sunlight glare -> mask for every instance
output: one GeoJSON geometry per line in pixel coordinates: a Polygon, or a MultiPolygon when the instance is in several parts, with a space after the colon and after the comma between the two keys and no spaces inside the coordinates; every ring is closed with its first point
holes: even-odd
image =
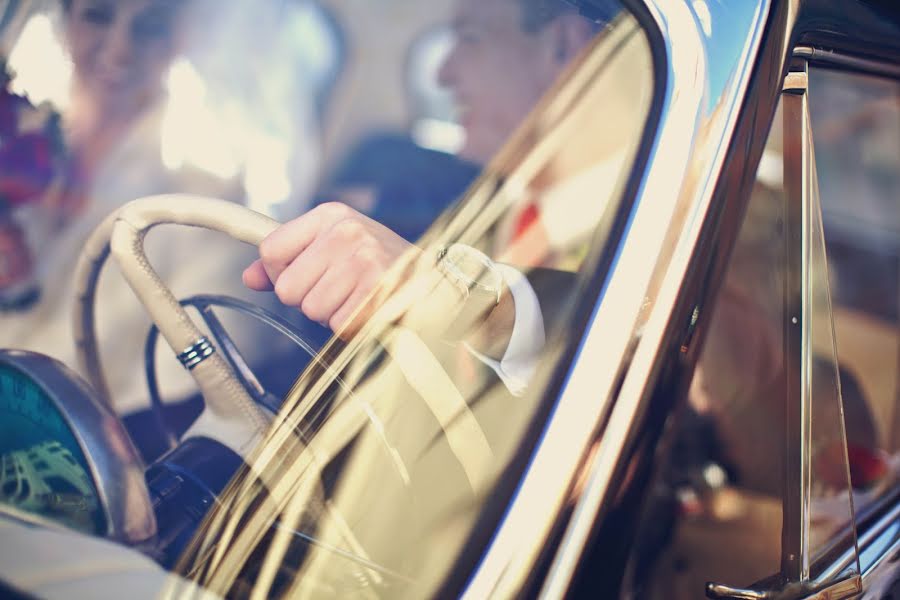
{"type": "Polygon", "coordinates": [[[15,76],[11,84],[12,92],[28,97],[34,105],[47,101],[63,112],[69,104],[69,89],[72,67],[67,55],[59,41],[50,18],[44,14],[36,14],[29,19],[10,54],[8,64],[11,71],[15,76]]]}

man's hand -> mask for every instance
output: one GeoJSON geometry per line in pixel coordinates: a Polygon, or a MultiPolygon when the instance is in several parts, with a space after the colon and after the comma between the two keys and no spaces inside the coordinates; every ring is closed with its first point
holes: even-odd
{"type": "Polygon", "coordinates": [[[387,270],[406,252],[415,251],[415,247],[386,227],[341,203],[326,203],[279,227],[259,245],[260,258],[243,272],[243,281],[249,288],[260,291],[274,291],[282,303],[299,308],[308,318],[327,325],[334,331],[342,330],[351,336],[364,319],[355,319],[351,325],[347,321],[378,284],[387,270]]]}

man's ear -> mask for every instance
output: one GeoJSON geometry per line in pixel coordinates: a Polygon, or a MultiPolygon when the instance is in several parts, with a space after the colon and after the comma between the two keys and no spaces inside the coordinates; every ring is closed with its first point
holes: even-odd
{"type": "Polygon", "coordinates": [[[559,74],[582,50],[594,37],[594,29],[589,21],[576,14],[563,14],[544,26],[539,33],[545,48],[544,59],[545,74],[551,82],[555,80],[559,74]]]}
{"type": "Polygon", "coordinates": [[[574,13],[567,13],[558,17],[548,24],[555,48],[555,58],[560,63],[558,67],[563,68],[573,60],[591,40],[594,36],[594,30],[592,24],[584,18],[574,13]]]}

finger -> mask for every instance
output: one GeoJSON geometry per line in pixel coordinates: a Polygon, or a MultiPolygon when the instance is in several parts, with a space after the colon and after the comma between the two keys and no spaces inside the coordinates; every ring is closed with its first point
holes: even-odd
{"type": "Polygon", "coordinates": [[[299,256],[280,273],[275,283],[274,289],[277,296],[282,303],[288,306],[300,307],[306,296],[330,266],[327,258],[323,260],[321,256],[310,256],[305,253],[299,256]]]}
{"type": "MultiPolygon", "coordinates": [[[[343,306],[354,291],[358,288],[357,297],[364,297],[380,279],[384,269],[378,262],[372,259],[371,245],[364,242],[355,243],[338,238],[331,244],[323,244],[322,251],[333,255],[337,254],[338,258],[316,283],[313,289],[302,302],[301,310],[316,321],[330,324],[333,314],[343,306]]],[[[349,310],[355,307],[354,303],[346,308],[349,310]]]]}
{"type": "Polygon", "coordinates": [[[277,281],[281,272],[312,244],[319,235],[329,230],[338,222],[356,213],[341,203],[328,203],[316,207],[303,215],[277,228],[262,241],[259,248],[261,259],[271,281],[277,281]]]}
{"type": "Polygon", "coordinates": [[[346,340],[353,336],[368,319],[375,309],[375,303],[368,301],[377,285],[377,279],[368,277],[358,283],[338,310],[335,311],[329,321],[329,325],[333,331],[346,340]]]}
{"type": "Polygon", "coordinates": [[[256,260],[243,271],[242,278],[244,285],[249,288],[258,291],[274,291],[274,286],[269,278],[263,265],[260,260],[256,260]]]}
{"type": "Polygon", "coordinates": [[[329,231],[320,233],[319,237],[288,265],[280,274],[275,284],[275,291],[281,301],[288,306],[301,306],[305,301],[307,296],[327,271],[335,270],[342,273],[354,284],[361,276],[364,271],[348,269],[349,261],[365,232],[363,226],[351,220],[345,220],[333,226],[329,231]]]}
{"type": "Polygon", "coordinates": [[[359,278],[347,268],[345,263],[342,267],[329,269],[319,280],[306,296],[301,305],[301,310],[308,318],[321,323],[329,323],[333,315],[346,301],[357,285],[359,278]]]}

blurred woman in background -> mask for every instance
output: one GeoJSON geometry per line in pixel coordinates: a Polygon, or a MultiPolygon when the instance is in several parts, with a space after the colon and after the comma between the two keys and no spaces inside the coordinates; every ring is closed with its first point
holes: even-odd
{"type": "MultiPolygon", "coordinates": [[[[84,241],[103,219],[126,202],[146,195],[174,192],[196,193],[233,199],[240,197],[240,186],[198,170],[167,168],[162,159],[161,131],[166,100],[165,78],[188,33],[191,12],[199,2],[172,0],[61,0],[64,42],[72,62],[71,97],[63,119],[67,157],[61,181],[27,218],[36,274],[41,286],[40,301],[25,310],[0,313],[0,346],[46,353],[76,368],[71,322],[75,295],[72,277],[84,241]]],[[[146,249],[150,262],[178,298],[201,292],[241,294],[239,269],[248,262],[248,248],[212,232],[163,227],[147,236],[146,249]]],[[[121,414],[147,407],[146,386],[140,375],[144,342],[151,321],[117,270],[108,268],[98,290],[98,341],[113,403],[121,414]]],[[[165,372],[160,378],[171,396],[183,397],[192,390],[190,379],[173,356],[159,366],[165,372]]]]}

